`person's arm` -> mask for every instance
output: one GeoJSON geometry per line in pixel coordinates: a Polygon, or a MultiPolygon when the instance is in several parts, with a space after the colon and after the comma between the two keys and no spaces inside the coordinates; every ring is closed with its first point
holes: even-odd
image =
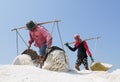
{"type": "Polygon", "coordinates": [[[34,41],[32,37],[31,33],[29,33],[30,39],[28,42],[28,49],[30,49],[31,45],[34,41]]]}
{"type": "Polygon", "coordinates": [[[76,51],[77,48],[74,46],[72,49],[71,45],[70,47],[68,43],[64,44],[72,51],[76,51]]]}
{"type": "Polygon", "coordinates": [[[52,44],[52,36],[48,33],[46,40],[47,41],[46,45],[47,43],[47,48],[50,48],[52,44]]]}
{"type": "Polygon", "coordinates": [[[87,53],[88,53],[89,56],[93,56],[92,55],[90,51],[86,42],[85,40],[83,44],[85,48],[87,53]]]}
{"type": "Polygon", "coordinates": [[[94,62],[94,60],[90,51],[86,42],[85,40],[83,44],[86,50],[86,51],[90,57],[92,62],[94,62]]]}
{"type": "Polygon", "coordinates": [[[41,31],[40,29],[42,35],[45,37],[46,41],[47,48],[50,48],[52,44],[52,37],[48,30],[43,27],[41,27],[41,31]]]}

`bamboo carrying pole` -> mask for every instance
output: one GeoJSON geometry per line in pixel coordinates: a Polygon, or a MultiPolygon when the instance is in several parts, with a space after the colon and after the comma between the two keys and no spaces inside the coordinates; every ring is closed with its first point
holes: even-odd
{"type": "MultiPolygon", "coordinates": [[[[18,54],[18,34],[20,37],[27,46],[28,46],[18,31],[18,30],[26,28],[26,26],[23,27],[15,28],[10,31],[16,31],[16,41],[17,47],[16,45],[17,49],[17,56],[18,54]]],[[[52,21],[45,22],[39,23],[37,23],[37,25],[41,25],[51,23],[57,23],[61,21],[59,20],[56,20],[52,21]]]]}
{"type": "MultiPolygon", "coordinates": [[[[92,37],[94,38],[89,38],[82,40],[85,41],[96,39],[99,39],[101,37],[92,37]]],[[[74,44],[76,42],[70,42],[67,44],[74,44]]]]}
{"type": "MultiPolygon", "coordinates": [[[[56,22],[60,22],[60,20],[53,20],[55,21],[51,21],[38,23],[36,24],[41,25],[51,23],[56,22]]],[[[25,25],[24,27],[16,28],[12,29],[11,31],[22,29],[27,27],[25,25]]]]}

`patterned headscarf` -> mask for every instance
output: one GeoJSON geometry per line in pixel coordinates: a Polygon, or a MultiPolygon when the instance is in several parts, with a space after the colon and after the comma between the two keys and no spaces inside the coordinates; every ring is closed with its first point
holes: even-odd
{"type": "Polygon", "coordinates": [[[79,35],[80,34],[75,34],[74,36],[75,42],[74,46],[75,45],[77,48],[78,46],[82,41],[82,40],[79,35]]]}

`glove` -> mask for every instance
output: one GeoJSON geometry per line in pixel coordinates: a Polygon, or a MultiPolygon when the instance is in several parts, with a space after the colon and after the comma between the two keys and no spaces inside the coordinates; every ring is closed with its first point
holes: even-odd
{"type": "Polygon", "coordinates": [[[90,56],[92,62],[94,62],[94,60],[92,56],[90,56]]]}
{"type": "Polygon", "coordinates": [[[68,47],[69,46],[68,42],[64,44],[67,46],[68,47]]]}

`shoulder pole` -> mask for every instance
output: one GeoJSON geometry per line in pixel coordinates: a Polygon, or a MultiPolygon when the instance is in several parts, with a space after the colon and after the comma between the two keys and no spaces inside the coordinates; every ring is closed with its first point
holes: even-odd
{"type": "MultiPolygon", "coordinates": [[[[36,24],[41,25],[51,23],[56,22],[60,22],[60,20],[53,20],[55,21],[51,21],[38,23],[36,24]]],[[[10,31],[13,31],[18,30],[26,28],[26,26],[23,27],[15,28],[10,31]]]]}
{"type": "MultiPolygon", "coordinates": [[[[94,38],[89,38],[82,40],[85,41],[97,39],[101,38],[99,37],[92,37],[94,38]]],[[[67,44],[74,44],[76,42],[70,42],[67,44]]]]}

